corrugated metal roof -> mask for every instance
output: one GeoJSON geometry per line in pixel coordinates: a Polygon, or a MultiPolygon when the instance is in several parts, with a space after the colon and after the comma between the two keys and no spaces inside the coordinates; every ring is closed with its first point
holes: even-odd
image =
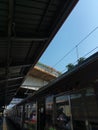
{"type": "Polygon", "coordinates": [[[49,44],[52,39],[60,27],[71,11],[77,2],[78,0],[48,0],[15,0],[17,1],[11,0],[0,0],[0,71],[1,69],[0,76],[0,106],[5,105],[6,105],[10,102],[16,91],[19,87],[21,84],[25,76],[32,65],[34,66],[45,49],[49,44]]]}

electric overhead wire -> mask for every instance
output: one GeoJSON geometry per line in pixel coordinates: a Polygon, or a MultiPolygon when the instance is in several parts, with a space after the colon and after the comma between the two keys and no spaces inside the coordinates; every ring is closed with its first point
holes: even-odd
{"type": "MultiPolygon", "coordinates": [[[[84,55],[81,57],[85,57],[97,49],[98,49],[98,46],[97,46],[84,55]]],[[[73,63],[73,64],[77,63],[77,60],[73,63]]]]}
{"type": "MultiPolygon", "coordinates": [[[[96,47],[81,57],[85,57],[97,49],[98,49],[98,46],[96,46],[96,47]]],[[[68,69],[66,68],[62,70],[61,73],[62,73],[66,70],[68,69]]],[[[77,63],[77,62],[76,60],[73,64],[77,63]]]]}
{"type": "Polygon", "coordinates": [[[97,49],[98,49],[98,46],[96,47],[84,55],[84,57],[85,57],[97,49]]]}
{"type": "Polygon", "coordinates": [[[96,27],[91,31],[81,40],[68,52],[56,63],[52,66],[53,68],[58,64],[67,56],[75,49],[77,48],[75,47],[77,47],[83,42],[94,32],[98,29],[98,26],[96,27]]]}

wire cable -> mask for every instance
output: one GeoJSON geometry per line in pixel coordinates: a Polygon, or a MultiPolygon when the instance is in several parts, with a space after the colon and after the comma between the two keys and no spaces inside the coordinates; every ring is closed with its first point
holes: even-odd
{"type": "Polygon", "coordinates": [[[75,45],[75,47],[74,47],[68,52],[56,63],[52,66],[53,68],[58,64],[67,56],[75,49],[76,49],[76,47],[77,47],[84,41],[94,32],[98,29],[98,26],[96,27],[90,32],[80,41],[75,45]]]}
{"type": "MultiPolygon", "coordinates": [[[[96,47],[81,57],[85,57],[97,49],[98,49],[98,46],[96,46],[96,47]]],[[[66,70],[68,70],[66,68],[62,70],[61,73],[62,73],[66,70]]],[[[74,65],[78,62],[76,61],[72,64],[74,65]]]]}

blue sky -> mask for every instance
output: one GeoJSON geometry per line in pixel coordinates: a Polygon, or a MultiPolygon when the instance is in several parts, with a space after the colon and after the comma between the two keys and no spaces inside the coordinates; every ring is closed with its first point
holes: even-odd
{"type": "Polygon", "coordinates": [[[76,47],[69,55],[65,56],[69,51],[73,48],[82,40],[92,31],[94,30],[94,32],[87,38],[78,46],[78,56],[80,57],[84,57],[86,54],[85,58],[89,57],[89,56],[98,51],[98,0],[80,0],[69,16],[60,29],[50,44],[46,50],[43,54],[39,61],[49,66],[53,67],[58,70],[62,72],[66,71],[66,65],[68,65],[70,63],[76,63],[77,59],[76,47]],[[88,55],[86,55],[87,53],[94,49],[95,48],[97,48],[88,55]]]}

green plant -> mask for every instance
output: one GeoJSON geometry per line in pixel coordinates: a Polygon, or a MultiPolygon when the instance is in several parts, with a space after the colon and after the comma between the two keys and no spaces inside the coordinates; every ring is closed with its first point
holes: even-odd
{"type": "Polygon", "coordinates": [[[66,66],[68,70],[68,71],[73,69],[74,67],[75,66],[71,63],[66,66]]]}
{"type": "Polygon", "coordinates": [[[85,59],[86,58],[82,57],[78,59],[78,64],[81,64],[85,59]]]}

